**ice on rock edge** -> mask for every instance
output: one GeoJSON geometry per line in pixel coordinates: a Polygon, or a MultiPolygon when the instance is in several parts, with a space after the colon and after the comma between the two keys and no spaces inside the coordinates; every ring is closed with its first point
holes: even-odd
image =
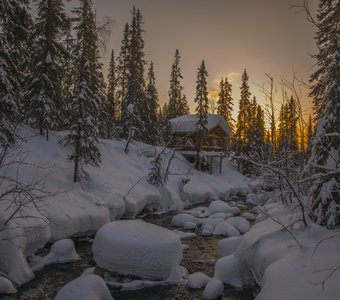
{"type": "Polygon", "coordinates": [[[130,275],[153,280],[166,280],[175,269],[178,269],[182,256],[182,247],[180,239],[174,232],[159,226],[137,220],[124,220],[109,223],[103,226],[97,233],[94,240],[92,249],[97,265],[104,269],[124,275],[130,275]]]}
{"type": "Polygon", "coordinates": [[[109,290],[104,281],[100,276],[93,274],[84,275],[77,278],[65,285],[58,293],[55,299],[56,300],[114,300],[111,295],[109,290]]]}

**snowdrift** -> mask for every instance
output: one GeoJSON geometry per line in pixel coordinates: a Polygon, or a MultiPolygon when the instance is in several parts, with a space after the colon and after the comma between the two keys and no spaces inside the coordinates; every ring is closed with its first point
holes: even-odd
{"type": "MultiPolygon", "coordinates": [[[[18,286],[35,277],[25,257],[31,256],[49,241],[55,241],[74,236],[82,236],[96,233],[98,229],[105,224],[123,217],[132,218],[145,209],[163,211],[182,209],[189,205],[207,200],[227,199],[230,195],[248,192],[248,184],[243,176],[229,163],[223,161],[223,174],[211,175],[196,171],[181,155],[175,154],[170,167],[166,186],[157,187],[148,183],[147,178],[155,152],[161,150],[146,144],[134,142],[129,146],[129,152],[124,154],[125,140],[101,140],[99,144],[102,162],[99,168],[88,166],[83,167],[88,179],[83,178],[80,183],[73,183],[73,163],[67,160],[71,150],[58,143],[66,133],[58,133],[50,132],[49,142],[35,130],[27,127],[22,127],[20,131],[23,142],[17,146],[17,152],[28,164],[6,169],[6,175],[17,176],[20,181],[31,184],[36,182],[41,183],[40,187],[50,195],[37,203],[29,203],[21,207],[24,218],[20,218],[13,220],[6,225],[5,229],[0,231],[0,271],[18,286]]],[[[0,201],[0,219],[1,225],[16,208],[11,201],[0,201]]],[[[172,150],[164,150],[164,169],[172,154],[172,150]]],[[[0,189],[4,190],[7,186],[1,185],[0,189]]]]}

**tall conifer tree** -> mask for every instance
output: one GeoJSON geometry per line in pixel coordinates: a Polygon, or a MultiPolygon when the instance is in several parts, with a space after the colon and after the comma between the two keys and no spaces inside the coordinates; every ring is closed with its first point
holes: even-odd
{"type": "Polygon", "coordinates": [[[99,134],[98,123],[98,117],[104,97],[104,90],[103,79],[101,71],[101,66],[98,62],[98,54],[95,18],[91,0],[80,0],[80,7],[75,9],[76,19],[76,23],[75,30],[77,31],[75,71],[76,73],[76,80],[74,87],[73,96],[71,100],[70,107],[71,112],[70,117],[70,132],[65,139],[65,143],[73,147],[73,151],[70,157],[74,162],[74,174],[73,179],[76,183],[80,178],[80,168],[83,163],[98,166],[100,162],[100,153],[98,147],[98,138],[99,134]]]}
{"type": "Polygon", "coordinates": [[[233,125],[234,121],[232,117],[233,104],[232,91],[232,87],[230,83],[228,81],[227,76],[224,80],[223,77],[220,82],[220,87],[219,98],[217,102],[218,107],[217,108],[217,113],[225,118],[225,119],[232,129],[233,132],[234,130],[233,125]]]}
{"type": "Polygon", "coordinates": [[[318,68],[311,78],[314,84],[312,91],[312,95],[314,98],[316,117],[317,122],[315,131],[311,157],[309,161],[309,166],[314,166],[310,169],[317,179],[313,183],[311,190],[311,207],[315,220],[318,224],[325,225],[329,228],[333,228],[340,223],[340,173],[335,171],[339,169],[340,137],[339,139],[340,127],[340,25],[340,2],[337,0],[320,0],[318,8],[317,21],[318,29],[316,35],[316,39],[319,53],[315,56],[318,68]],[[333,170],[336,172],[329,172],[333,170]]]}
{"type": "Polygon", "coordinates": [[[208,120],[207,116],[209,107],[208,100],[208,94],[206,77],[208,76],[208,72],[207,72],[204,60],[203,60],[198,70],[196,85],[195,101],[196,105],[196,111],[197,121],[196,126],[198,129],[198,131],[204,132],[207,130],[206,126],[208,122],[208,120]]]}
{"type": "Polygon", "coordinates": [[[24,104],[29,124],[39,129],[41,135],[45,134],[48,140],[48,133],[50,129],[58,129],[61,124],[61,119],[64,108],[62,85],[62,81],[63,73],[62,64],[65,59],[66,51],[62,42],[62,39],[67,29],[64,25],[68,23],[64,10],[64,6],[62,0],[42,0],[38,2],[38,14],[35,26],[33,50],[33,64],[31,74],[28,76],[24,93],[25,104],[24,104]]]}

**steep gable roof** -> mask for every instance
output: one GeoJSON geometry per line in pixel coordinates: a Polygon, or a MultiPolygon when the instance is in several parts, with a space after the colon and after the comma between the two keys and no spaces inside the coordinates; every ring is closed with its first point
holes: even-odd
{"type": "MultiPolygon", "coordinates": [[[[169,120],[171,128],[172,133],[184,133],[195,132],[196,130],[196,124],[199,118],[195,115],[184,115],[179,117],[175,118],[169,120]]],[[[209,114],[207,115],[208,119],[208,123],[206,126],[208,130],[209,131],[216,127],[216,126],[220,126],[225,133],[229,135],[231,134],[231,129],[229,125],[223,117],[217,114],[209,114]]]]}

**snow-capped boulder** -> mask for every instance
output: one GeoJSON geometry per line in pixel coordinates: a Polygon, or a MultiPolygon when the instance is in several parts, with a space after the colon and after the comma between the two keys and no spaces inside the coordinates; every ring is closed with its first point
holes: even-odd
{"type": "Polygon", "coordinates": [[[210,219],[226,219],[231,217],[235,215],[232,213],[219,212],[214,214],[213,214],[208,217],[210,219]]]}
{"type": "Polygon", "coordinates": [[[104,281],[100,276],[93,274],[88,275],[80,276],[67,284],[59,291],[55,299],[56,300],[100,300],[113,300],[109,290],[104,281]]]}
{"type": "Polygon", "coordinates": [[[214,229],[214,226],[207,224],[208,225],[204,225],[204,227],[202,229],[202,236],[211,236],[214,229]]]}
{"type": "Polygon", "coordinates": [[[223,283],[231,285],[237,288],[242,288],[243,284],[241,273],[241,269],[238,258],[235,254],[231,254],[233,255],[226,256],[221,258],[216,261],[215,267],[214,278],[221,280],[223,283]]]}
{"type": "Polygon", "coordinates": [[[197,219],[193,216],[189,214],[181,213],[182,214],[178,214],[173,217],[171,222],[173,226],[178,227],[183,227],[185,223],[190,222],[197,224],[197,219]]]}
{"type": "Polygon", "coordinates": [[[123,220],[109,223],[103,226],[97,233],[94,240],[92,249],[97,265],[104,269],[124,275],[131,275],[146,279],[163,280],[167,279],[174,270],[178,269],[182,256],[182,247],[180,239],[174,232],[159,226],[137,220],[123,220]]]}
{"type": "Polygon", "coordinates": [[[205,220],[204,220],[202,224],[203,228],[204,227],[208,225],[212,226],[214,228],[220,223],[224,222],[226,220],[222,218],[215,218],[211,219],[209,218],[205,220]]]}
{"type": "Polygon", "coordinates": [[[242,217],[249,221],[254,221],[256,220],[256,216],[254,214],[247,212],[243,214],[242,217]]]}
{"type": "Polygon", "coordinates": [[[11,281],[6,278],[2,276],[0,276],[0,294],[7,294],[16,293],[16,290],[11,281]]]}
{"type": "Polygon", "coordinates": [[[189,221],[190,222],[185,222],[183,226],[183,229],[194,230],[198,229],[197,228],[197,224],[193,222],[189,221]]]}
{"type": "Polygon", "coordinates": [[[208,208],[208,211],[210,215],[221,212],[228,213],[233,213],[234,215],[234,209],[225,202],[221,200],[218,200],[211,202],[208,208]]]}
{"type": "Polygon", "coordinates": [[[232,217],[227,220],[227,222],[228,222],[232,225],[242,234],[243,234],[249,231],[250,227],[250,223],[244,218],[242,217],[232,217]]]}
{"type": "Polygon", "coordinates": [[[233,237],[230,237],[220,240],[217,246],[217,257],[219,258],[230,255],[231,254],[236,250],[242,241],[243,240],[243,236],[237,236],[233,237]]]}
{"type": "Polygon", "coordinates": [[[224,286],[222,282],[219,280],[215,278],[211,278],[213,279],[210,279],[205,288],[203,294],[203,298],[206,299],[215,299],[219,297],[223,294],[224,290],[224,286]]]}
{"type": "Polygon", "coordinates": [[[31,260],[31,267],[33,271],[41,270],[44,266],[55,263],[66,263],[75,261],[80,259],[80,258],[75,249],[74,242],[70,239],[63,239],[57,242],[56,242],[51,246],[50,251],[46,256],[42,257],[37,256],[33,256],[31,260]]]}
{"type": "Polygon", "coordinates": [[[193,289],[197,289],[204,288],[207,284],[210,279],[210,277],[205,274],[201,272],[196,272],[194,273],[189,275],[187,283],[188,286],[193,289]]]}
{"type": "Polygon", "coordinates": [[[239,236],[240,234],[240,232],[232,225],[227,221],[226,221],[219,223],[216,227],[213,232],[214,235],[222,235],[230,237],[239,236]]]}

